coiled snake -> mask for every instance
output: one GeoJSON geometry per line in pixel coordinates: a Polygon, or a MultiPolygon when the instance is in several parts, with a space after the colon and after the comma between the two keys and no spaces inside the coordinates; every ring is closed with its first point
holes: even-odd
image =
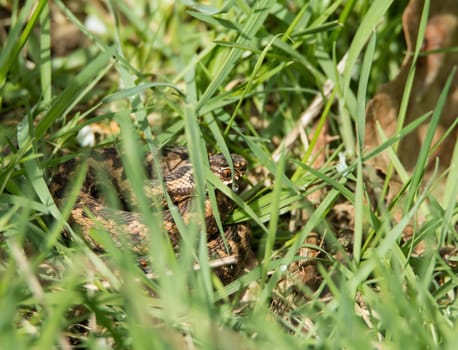
{"type": "MultiPolygon", "coordinates": [[[[88,170],[81,189],[70,215],[70,223],[80,227],[83,237],[94,251],[104,251],[103,247],[91,236],[90,231],[101,224],[109,233],[118,247],[122,247],[127,242],[128,248],[140,257],[148,255],[148,248],[155,238],[155,233],[144,224],[141,216],[137,213],[129,210],[135,207],[135,200],[132,196],[120,156],[115,148],[104,148],[92,152],[88,159],[88,170]],[[104,194],[107,188],[116,188],[121,210],[108,207],[104,194]]],[[[219,231],[210,200],[205,198],[205,221],[207,232],[207,246],[210,259],[224,258],[230,256],[235,257],[235,262],[216,268],[215,272],[225,284],[239,276],[244,266],[244,262],[251,253],[250,246],[250,233],[248,227],[242,224],[225,225],[223,236],[219,231]]],[[[192,204],[195,187],[193,179],[192,168],[187,151],[183,147],[164,150],[161,159],[163,182],[173,204],[178,210],[185,224],[189,224],[193,219],[192,204]]],[[[234,175],[222,153],[208,156],[211,171],[226,185],[236,185],[246,170],[247,162],[241,155],[231,154],[234,175]]],[[[151,180],[144,186],[148,197],[159,196],[159,200],[163,205],[163,228],[168,233],[172,246],[179,252],[181,237],[157,180],[151,180]]],[[[65,189],[81,160],[71,159],[60,165],[50,184],[50,190],[58,205],[62,206],[66,197],[65,189]]],[[[222,223],[228,217],[234,208],[234,204],[220,192],[216,190],[217,205],[222,223]]],[[[145,168],[148,178],[153,178],[152,157],[145,157],[145,168]]],[[[140,265],[144,268],[145,262],[139,257],[140,265]]]]}

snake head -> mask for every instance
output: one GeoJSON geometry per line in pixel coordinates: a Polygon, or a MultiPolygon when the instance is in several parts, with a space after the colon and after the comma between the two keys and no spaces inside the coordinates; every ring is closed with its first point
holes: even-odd
{"type": "Polygon", "coordinates": [[[232,185],[235,191],[237,191],[237,183],[241,177],[245,174],[247,167],[247,160],[243,157],[237,154],[231,154],[232,164],[233,162],[234,175],[225,157],[220,153],[214,155],[210,156],[209,160],[211,169],[214,174],[217,175],[222,182],[227,185],[232,185]]]}

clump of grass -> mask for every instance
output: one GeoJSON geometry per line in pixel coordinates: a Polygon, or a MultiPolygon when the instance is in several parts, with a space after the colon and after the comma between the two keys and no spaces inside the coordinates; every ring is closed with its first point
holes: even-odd
{"type": "MultiPolygon", "coordinates": [[[[387,68],[400,63],[403,57],[388,57],[383,41],[394,27],[399,35],[401,9],[390,9],[390,1],[309,2],[284,4],[263,0],[251,3],[231,2],[222,7],[163,2],[128,4],[120,1],[85,4],[80,11],[61,2],[27,1],[9,8],[11,23],[0,57],[0,105],[2,109],[0,196],[1,271],[0,276],[0,338],[5,348],[101,347],[136,348],[343,348],[399,347],[416,349],[452,346],[456,329],[455,292],[457,284],[453,252],[447,265],[441,252],[456,244],[457,191],[457,166],[423,185],[422,179],[433,135],[431,130],[411,179],[406,178],[399,196],[386,207],[380,199],[377,211],[368,209],[369,189],[362,170],[366,161],[387,149],[417,127],[427,116],[402,128],[396,136],[368,154],[362,147],[365,104],[387,68]],[[187,145],[194,169],[200,206],[206,191],[225,190],[207,174],[206,152],[240,153],[249,160],[248,190],[234,198],[239,207],[232,216],[232,222],[251,223],[259,266],[225,287],[211,273],[199,226],[180,230],[190,240],[177,258],[166,241],[157,236],[150,248],[157,278],[149,280],[137,266],[135,257],[126,249],[112,245],[105,256],[97,256],[66,223],[84,175],[84,168],[73,181],[67,205],[58,210],[47,188],[50,174],[60,162],[81,151],[75,139],[82,128],[95,122],[108,126],[113,120],[120,127],[120,134],[102,134],[100,144],[117,144],[128,156],[124,160],[128,176],[145,220],[153,228],[161,226],[144,197],[140,162],[143,151],[154,153],[165,145],[187,145]],[[319,287],[295,286],[300,292],[294,308],[275,314],[270,306],[279,282],[289,273],[288,266],[302,259],[297,254],[310,234],[317,231],[339,248],[339,236],[328,223],[329,213],[343,197],[355,209],[352,249],[343,260],[325,250],[316,264],[319,287]],[[308,124],[303,130],[315,146],[323,124],[338,141],[327,146],[327,160],[319,170],[313,167],[312,149],[297,141],[289,150],[279,147],[329,79],[336,85],[332,96],[324,96],[324,108],[317,129],[308,124]],[[64,15],[85,40],[60,57],[53,57],[50,45],[56,22],[48,23],[59,14],[64,15]],[[404,230],[420,213],[425,219],[407,244],[400,239],[404,230]],[[94,34],[82,18],[90,14],[105,24],[106,34],[94,34]],[[446,179],[446,195],[436,199],[429,191],[441,177],[446,179]],[[345,172],[335,169],[339,151],[351,152],[345,172]],[[416,257],[413,250],[421,240],[428,242],[424,255],[416,257]],[[311,203],[308,196],[315,191],[324,194],[318,203],[311,203]],[[297,213],[308,215],[292,228],[290,223],[297,213]],[[341,75],[338,70],[338,61],[347,54],[347,63],[341,75]],[[73,239],[70,245],[60,236],[64,227],[73,239]],[[401,221],[393,217],[401,206],[404,213],[401,221]],[[202,268],[196,272],[193,268],[196,256],[202,268]]],[[[451,77],[432,115],[432,120],[439,118],[451,77]]],[[[402,52],[403,42],[394,41],[395,52],[402,52]]],[[[452,162],[456,165],[458,152],[455,148],[452,162]]],[[[107,238],[103,229],[94,234],[107,238]]],[[[393,163],[400,164],[393,152],[393,163]]]]}

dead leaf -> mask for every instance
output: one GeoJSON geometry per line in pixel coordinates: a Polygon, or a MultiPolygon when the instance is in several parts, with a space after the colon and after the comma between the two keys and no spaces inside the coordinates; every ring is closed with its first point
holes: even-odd
{"type": "MultiPolygon", "coordinates": [[[[403,25],[407,46],[407,53],[398,76],[391,82],[381,86],[379,93],[368,103],[365,145],[367,149],[372,149],[381,144],[381,140],[376,130],[376,123],[379,123],[387,137],[394,135],[401,101],[408,72],[412,63],[412,54],[418,34],[418,29],[424,2],[423,0],[411,0],[403,15],[403,25]]],[[[453,67],[458,65],[458,53],[450,51],[449,52],[431,53],[420,57],[416,64],[416,72],[407,111],[405,123],[406,125],[425,113],[434,109],[446,80],[449,76],[453,67]]],[[[432,2],[422,48],[423,52],[458,47],[458,2],[454,0],[445,0],[438,2],[432,2]]],[[[413,170],[428,127],[426,122],[417,130],[403,139],[399,146],[398,155],[407,170],[413,170]]],[[[458,108],[458,78],[456,74],[446,101],[434,138],[435,142],[444,134],[456,118],[458,108]]],[[[456,142],[458,134],[456,128],[434,152],[430,160],[430,166],[434,164],[436,156],[440,161],[440,167],[445,168],[450,163],[451,155],[456,142]]],[[[386,155],[375,159],[375,165],[385,170],[389,160],[386,155]]]]}

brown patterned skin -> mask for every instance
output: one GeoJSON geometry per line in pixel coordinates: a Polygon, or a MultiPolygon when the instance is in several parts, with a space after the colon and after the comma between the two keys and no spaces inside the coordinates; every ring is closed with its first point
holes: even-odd
{"type": "MultiPolygon", "coordinates": [[[[99,225],[108,231],[117,247],[122,247],[125,241],[128,245],[129,249],[139,256],[140,264],[146,269],[148,264],[140,257],[148,255],[148,248],[153,241],[155,232],[147,227],[143,222],[140,214],[130,210],[135,210],[135,201],[132,197],[121,159],[115,148],[104,148],[92,152],[88,159],[88,171],[76,202],[71,212],[70,222],[79,227],[86,242],[96,251],[104,251],[103,247],[91,237],[90,230],[99,225]],[[119,200],[121,210],[108,207],[104,195],[103,186],[115,189],[119,200]]],[[[228,283],[240,275],[243,270],[245,261],[251,253],[250,246],[250,232],[248,226],[239,224],[224,226],[224,239],[219,231],[212,209],[210,200],[205,198],[205,222],[207,230],[207,246],[210,260],[233,256],[236,262],[216,268],[215,272],[224,283],[228,283]]],[[[177,209],[186,225],[192,220],[195,214],[192,212],[194,189],[192,174],[192,168],[187,151],[181,147],[164,150],[161,159],[161,168],[164,184],[173,204],[177,209]]],[[[234,170],[233,177],[230,167],[222,154],[209,155],[210,170],[225,184],[237,188],[237,183],[246,171],[247,163],[243,156],[231,154],[234,170]]],[[[178,252],[180,243],[180,234],[156,178],[145,184],[145,192],[150,199],[163,205],[163,227],[168,234],[173,247],[178,252]]],[[[50,190],[59,206],[65,203],[65,188],[81,161],[77,159],[72,159],[60,165],[50,184],[50,190]]],[[[216,191],[217,204],[222,223],[229,216],[235,205],[220,192],[216,191]]],[[[152,157],[145,157],[145,167],[147,176],[153,178],[152,157]]]]}

